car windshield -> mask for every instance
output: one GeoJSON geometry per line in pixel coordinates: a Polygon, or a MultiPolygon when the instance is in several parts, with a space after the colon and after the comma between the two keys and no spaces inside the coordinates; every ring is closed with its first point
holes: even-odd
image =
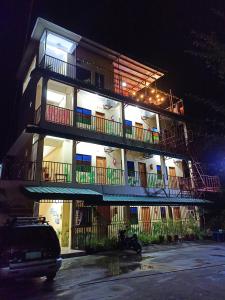
{"type": "Polygon", "coordinates": [[[8,243],[12,246],[26,246],[51,247],[55,247],[58,243],[56,234],[53,229],[49,226],[26,226],[22,227],[23,226],[19,227],[11,228],[10,232],[10,236],[8,239],[8,243]]]}

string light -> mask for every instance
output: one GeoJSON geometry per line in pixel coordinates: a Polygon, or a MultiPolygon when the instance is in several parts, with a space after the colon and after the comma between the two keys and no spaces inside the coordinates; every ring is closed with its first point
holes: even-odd
{"type": "Polygon", "coordinates": [[[125,81],[122,82],[122,87],[126,87],[127,85],[125,81]]]}
{"type": "Polygon", "coordinates": [[[133,91],[132,93],[134,97],[136,94],[137,93],[133,91]]]}
{"type": "Polygon", "coordinates": [[[152,88],[151,93],[155,93],[155,89],[153,89],[152,88]]]}
{"type": "Polygon", "coordinates": [[[159,98],[161,96],[158,94],[157,93],[156,98],[159,98]]]}
{"type": "Polygon", "coordinates": [[[142,93],[140,97],[143,99],[144,97],[144,95],[142,93]]]}
{"type": "Polygon", "coordinates": [[[139,98],[135,99],[138,101],[136,102],[139,102],[139,98]]]}
{"type": "Polygon", "coordinates": [[[161,101],[164,101],[164,97],[161,97],[161,101]]]}

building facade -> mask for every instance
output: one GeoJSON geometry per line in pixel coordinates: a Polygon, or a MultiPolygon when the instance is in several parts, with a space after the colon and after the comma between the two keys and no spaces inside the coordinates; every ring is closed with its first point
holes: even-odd
{"type": "MultiPolygon", "coordinates": [[[[3,164],[2,183],[10,198],[10,192],[17,196],[17,201],[14,207],[21,208],[20,213],[27,213],[46,217],[57,232],[63,247],[76,248],[83,248],[88,239],[114,238],[119,229],[127,226],[134,231],[151,234],[155,221],[174,221],[185,222],[191,218],[199,220],[198,207],[206,203],[202,192],[218,192],[219,182],[217,177],[204,175],[193,159],[191,153],[191,133],[186,127],[183,101],[170,93],[157,89],[157,80],[165,75],[162,72],[114,51],[43,19],[38,18],[19,69],[18,75],[23,84],[19,113],[19,131],[17,139],[9,151],[3,164]],[[25,210],[20,207],[23,202],[25,210]]],[[[16,210],[11,214],[17,214],[16,210]]]]}

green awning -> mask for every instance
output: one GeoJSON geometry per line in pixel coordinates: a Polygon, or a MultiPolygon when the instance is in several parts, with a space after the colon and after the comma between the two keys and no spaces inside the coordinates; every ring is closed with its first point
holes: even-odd
{"type": "Polygon", "coordinates": [[[117,195],[103,195],[103,203],[105,203],[105,205],[145,205],[149,206],[154,205],[154,206],[161,205],[202,205],[209,204],[212,202],[202,199],[192,198],[170,197],[155,197],[139,196],[117,195]]]}
{"type": "Polygon", "coordinates": [[[92,202],[93,201],[102,201],[103,197],[103,195],[95,191],[89,189],[69,188],[60,187],[40,186],[25,186],[24,189],[25,193],[26,193],[31,197],[35,199],[47,199],[78,200],[83,200],[92,202]]]}

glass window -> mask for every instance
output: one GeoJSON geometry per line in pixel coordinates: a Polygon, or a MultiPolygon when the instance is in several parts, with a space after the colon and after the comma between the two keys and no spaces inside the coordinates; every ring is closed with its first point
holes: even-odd
{"type": "Polygon", "coordinates": [[[132,225],[134,225],[138,224],[138,211],[137,207],[130,207],[130,221],[132,225]]]}
{"type": "Polygon", "coordinates": [[[79,107],[76,108],[77,116],[77,122],[85,124],[91,125],[91,112],[92,114],[91,110],[86,109],[79,107]]]}
{"type": "Polygon", "coordinates": [[[125,132],[128,134],[132,134],[132,121],[128,120],[125,120],[125,132]]]}
{"type": "Polygon", "coordinates": [[[86,172],[90,172],[91,170],[91,162],[92,158],[91,155],[76,154],[76,160],[77,170],[79,171],[86,172]]]}
{"type": "Polygon", "coordinates": [[[157,178],[160,179],[162,179],[162,172],[161,165],[156,165],[157,174],[157,178]]]}
{"type": "Polygon", "coordinates": [[[96,72],[95,75],[95,86],[98,88],[103,89],[104,87],[104,75],[102,74],[100,74],[96,72]]]}
{"type": "Polygon", "coordinates": [[[76,68],[76,78],[79,80],[84,82],[88,84],[91,84],[91,71],[85,69],[78,66],[76,68]]]}
{"type": "Polygon", "coordinates": [[[128,175],[129,176],[134,177],[135,175],[135,171],[134,162],[132,161],[127,161],[128,175]]]}

